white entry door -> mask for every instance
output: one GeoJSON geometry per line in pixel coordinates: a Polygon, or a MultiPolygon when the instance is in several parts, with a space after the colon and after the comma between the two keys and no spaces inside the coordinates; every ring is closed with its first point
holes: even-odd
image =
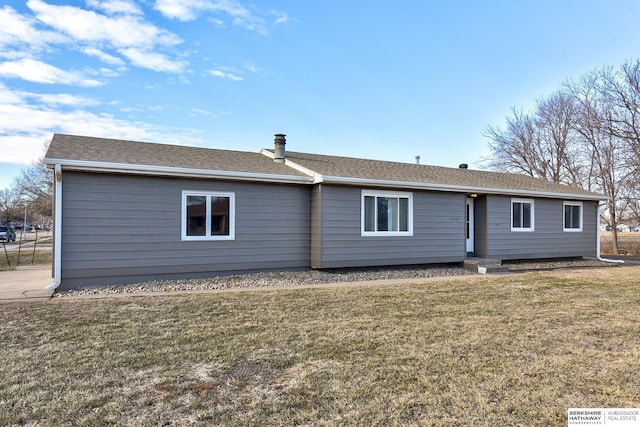
{"type": "Polygon", "coordinates": [[[467,253],[471,253],[475,252],[474,239],[474,198],[467,198],[466,201],[466,249],[467,253]]]}

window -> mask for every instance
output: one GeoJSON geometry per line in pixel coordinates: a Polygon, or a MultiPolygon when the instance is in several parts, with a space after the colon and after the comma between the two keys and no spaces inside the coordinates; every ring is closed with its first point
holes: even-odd
{"type": "Polygon", "coordinates": [[[412,193],[380,192],[362,191],[362,227],[361,234],[364,236],[370,236],[374,235],[383,236],[412,236],[412,193]]]}
{"type": "Polygon", "coordinates": [[[512,220],[511,231],[534,231],[534,204],[533,200],[525,199],[511,199],[511,206],[512,220]]]}
{"type": "Polygon", "coordinates": [[[220,193],[188,192],[183,192],[182,209],[182,240],[234,240],[235,236],[235,198],[234,193],[220,193]]]}
{"type": "Polygon", "coordinates": [[[564,202],[563,205],[563,231],[568,232],[581,232],[583,227],[582,220],[582,202],[564,202]]]}

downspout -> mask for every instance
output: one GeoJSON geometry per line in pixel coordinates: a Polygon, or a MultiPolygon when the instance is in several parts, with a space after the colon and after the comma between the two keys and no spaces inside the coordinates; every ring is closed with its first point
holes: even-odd
{"type": "Polygon", "coordinates": [[[624,260],[614,260],[601,257],[601,234],[600,225],[601,205],[598,201],[597,210],[596,224],[597,244],[597,251],[596,256],[599,261],[612,263],[625,264],[624,260]]]}
{"type": "Polygon", "coordinates": [[[54,179],[55,183],[54,194],[54,226],[53,255],[54,259],[53,272],[53,276],[54,282],[45,288],[46,291],[52,292],[60,286],[61,282],[61,254],[62,232],[62,168],[60,164],[56,164],[54,170],[54,179]]]}

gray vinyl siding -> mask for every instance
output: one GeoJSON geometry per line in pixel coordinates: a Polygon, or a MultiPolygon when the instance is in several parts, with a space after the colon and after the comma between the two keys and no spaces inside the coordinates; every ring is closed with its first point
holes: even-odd
{"type": "Polygon", "coordinates": [[[488,240],[488,233],[487,202],[487,195],[481,195],[475,199],[474,204],[474,256],[488,258],[488,250],[487,246],[488,240]]]}
{"type": "Polygon", "coordinates": [[[324,185],[314,193],[313,218],[321,222],[313,225],[314,243],[314,255],[312,264],[314,268],[332,268],[418,264],[463,261],[466,255],[465,226],[466,199],[464,194],[413,191],[413,236],[361,236],[361,188],[324,185]]]}
{"type": "Polygon", "coordinates": [[[204,277],[223,273],[304,268],[310,268],[310,198],[308,186],[296,185],[249,183],[209,180],[182,179],[89,173],[65,172],[63,177],[62,262],[62,289],[133,282],[152,279],[191,277],[204,277]],[[235,241],[181,241],[182,190],[235,192],[235,241]]]}
{"type": "Polygon", "coordinates": [[[318,184],[313,187],[311,193],[311,268],[321,268],[322,248],[322,236],[323,232],[322,223],[322,184],[318,184]]]}
{"type": "Polygon", "coordinates": [[[486,233],[482,235],[486,242],[486,253],[479,253],[480,256],[505,260],[522,259],[596,256],[596,230],[597,202],[583,201],[583,232],[563,232],[563,204],[565,200],[555,199],[527,198],[534,201],[534,231],[511,231],[511,197],[501,196],[486,196],[486,233]]]}
{"type": "MultiPolygon", "coordinates": [[[[134,282],[156,279],[171,279],[268,270],[358,267],[460,262],[466,258],[465,225],[466,193],[426,191],[411,191],[413,203],[413,236],[361,236],[362,187],[318,184],[311,186],[230,181],[71,172],[63,172],[63,206],[61,248],[62,289],[134,282]],[[235,241],[181,241],[182,194],[184,190],[206,192],[233,192],[235,196],[235,241]]],[[[511,232],[511,196],[481,195],[475,201],[475,256],[503,259],[559,258],[596,255],[597,202],[583,201],[583,232],[563,232],[563,199],[535,199],[535,230],[531,232],[511,232]]]]}

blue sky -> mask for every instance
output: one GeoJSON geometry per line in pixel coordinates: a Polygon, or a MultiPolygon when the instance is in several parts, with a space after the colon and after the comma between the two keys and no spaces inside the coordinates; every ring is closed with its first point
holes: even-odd
{"type": "Polygon", "coordinates": [[[411,162],[420,154],[422,163],[456,167],[462,161],[472,165],[488,152],[484,131],[488,124],[501,125],[513,106],[530,108],[536,100],[556,90],[563,81],[606,65],[615,66],[640,57],[640,4],[634,0],[588,1],[416,1],[184,0],[96,0],[74,1],[35,0],[21,1],[5,0],[0,8],[0,190],[9,186],[14,176],[43,154],[43,146],[55,132],[250,151],[272,146],[274,133],[287,133],[287,150],[411,162]]]}

